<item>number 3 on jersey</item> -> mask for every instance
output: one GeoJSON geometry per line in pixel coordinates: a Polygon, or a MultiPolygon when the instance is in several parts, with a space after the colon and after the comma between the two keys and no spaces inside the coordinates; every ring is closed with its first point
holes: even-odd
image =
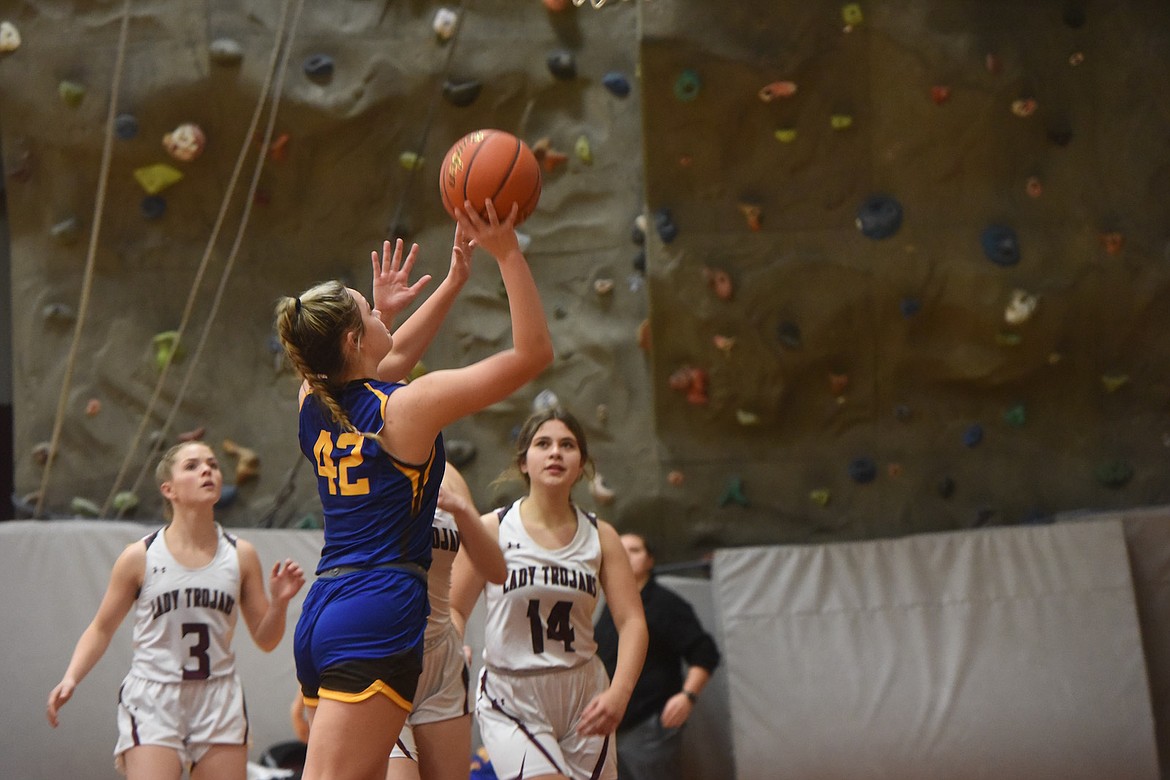
{"type": "Polygon", "coordinates": [[[369,481],[365,477],[352,482],[348,471],[364,462],[360,450],[364,437],[359,433],[347,432],[339,434],[335,446],[329,431],[321,430],[313,449],[316,463],[318,476],[327,481],[330,495],[341,495],[345,496],[364,495],[369,494],[369,481]],[[340,457],[335,466],[333,455],[335,449],[348,449],[348,453],[340,457]]]}
{"type": "Polygon", "coordinates": [[[573,652],[573,642],[575,638],[575,632],[571,622],[571,615],[572,603],[568,601],[557,601],[549,612],[546,627],[542,622],[540,612],[540,602],[536,599],[530,599],[527,613],[530,623],[532,639],[532,649],[534,654],[540,654],[544,652],[544,641],[546,637],[550,640],[563,642],[565,653],[573,652]]]}

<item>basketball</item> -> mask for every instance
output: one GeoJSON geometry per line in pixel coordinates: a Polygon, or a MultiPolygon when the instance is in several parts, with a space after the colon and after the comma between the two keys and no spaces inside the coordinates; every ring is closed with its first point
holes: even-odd
{"type": "Polygon", "coordinates": [[[531,215],[539,200],[542,183],[539,163],[529,146],[512,134],[495,129],[483,129],[469,133],[456,142],[445,155],[440,172],[440,195],[446,211],[454,218],[455,207],[463,208],[464,201],[470,201],[483,219],[488,219],[482,204],[490,197],[500,221],[506,219],[514,203],[519,205],[515,224],[519,225],[531,215]]]}

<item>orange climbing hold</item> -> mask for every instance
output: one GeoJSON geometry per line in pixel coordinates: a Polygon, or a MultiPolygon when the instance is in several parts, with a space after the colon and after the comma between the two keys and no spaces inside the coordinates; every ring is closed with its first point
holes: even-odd
{"type": "Polygon", "coordinates": [[[791,81],[778,81],[767,84],[758,91],[758,96],[762,102],[772,102],[774,99],[792,97],[797,91],[797,85],[791,81]]]}

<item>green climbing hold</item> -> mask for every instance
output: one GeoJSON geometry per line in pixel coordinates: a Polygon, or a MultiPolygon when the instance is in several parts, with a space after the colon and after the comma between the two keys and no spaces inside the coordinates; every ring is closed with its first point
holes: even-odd
{"type": "Polygon", "coordinates": [[[399,156],[399,162],[402,168],[408,171],[418,170],[422,168],[424,163],[424,158],[412,151],[404,151],[399,156]]]}
{"type": "Polygon", "coordinates": [[[701,80],[697,72],[691,69],[685,69],[678,77],[675,82],[673,91],[676,98],[681,101],[686,102],[691,102],[697,98],[701,90],[701,80]]]}
{"type": "Polygon", "coordinates": [[[588,165],[592,164],[593,160],[590,143],[586,135],[580,135],[575,142],[575,154],[581,162],[588,165]]]}
{"type": "Polygon", "coordinates": [[[130,491],[120,491],[115,496],[112,502],[112,505],[119,515],[131,514],[137,509],[139,502],[137,495],[130,491]]]}
{"type": "Polygon", "coordinates": [[[847,26],[851,28],[860,25],[864,19],[863,13],[859,3],[848,3],[842,7],[842,16],[847,26]]]}
{"type": "Polygon", "coordinates": [[[774,131],[774,136],[777,141],[787,144],[795,141],[797,137],[797,131],[792,128],[781,128],[774,131]]]}
{"type": "Polygon", "coordinates": [[[153,336],[152,345],[154,349],[155,366],[158,371],[163,371],[172,360],[181,360],[183,355],[179,340],[179,331],[166,331],[153,336]]]}
{"type": "Polygon", "coordinates": [[[830,125],[832,129],[838,131],[847,129],[851,127],[853,123],[853,116],[846,114],[833,114],[830,118],[830,125]]]}
{"type": "Polygon", "coordinates": [[[1004,415],[1004,419],[1007,424],[1016,428],[1020,428],[1024,426],[1026,422],[1026,410],[1024,404],[1019,404],[1007,410],[1004,415]]]}
{"type": "Polygon", "coordinates": [[[728,484],[720,498],[718,503],[721,508],[733,503],[746,507],[750,505],[744,493],[742,479],[738,476],[734,476],[729,480],[728,484]]]}
{"type": "Polygon", "coordinates": [[[829,489],[820,488],[810,491],[809,496],[812,502],[823,508],[829,504],[831,496],[829,489]]]}
{"type": "Polygon", "coordinates": [[[70,510],[75,516],[95,518],[101,516],[101,509],[94,501],[80,497],[74,497],[70,503],[70,510]]]}
{"type": "Polygon", "coordinates": [[[58,88],[58,92],[59,96],[64,103],[71,108],[75,108],[80,105],[83,100],[86,93],[86,88],[82,85],[73,81],[64,80],[59,83],[58,88]]]}

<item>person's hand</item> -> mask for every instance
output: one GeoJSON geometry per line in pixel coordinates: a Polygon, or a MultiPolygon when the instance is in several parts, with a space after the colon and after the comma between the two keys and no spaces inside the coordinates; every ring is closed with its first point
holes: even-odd
{"type": "Polygon", "coordinates": [[[624,714],[628,701],[623,701],[619,695],[614,692],[611,687],[604,692],[598,695],[587,705],[582,714],[577,727],[577,733],[583,736],[604,736],[614,733],[624,714]]]}
{"type": "Polygon", "coordinates": [[[410,284],[409,277],[417,257],[419,249],[418,244],[412,244],[410,251],[403,260],[403,239],[398,239],[393,243],[384,240],[381,259],[376,251],[371,253],[373,272],[372,306],[383,315],[383,323],[388,325],[398,313],[407,308],[415,299],[432,278],[429,274],[422,275],[414,284],[410,284]]]}
{"type": "Polygon", "coordinates": [[[61,707],[71,699],[76,686],[72,681],[63,679],[51,692],[48,698],[46,713],[48,721],[54,729],[59,725],[58,714],[61,707]]]}
{"type": "Polygon", "coordinates": [[[462,223],[456,222],[450,266],[448,274],[448,278],[462,287],[469,277],[471,269],[471,259],[473,254],[474,244],[471,238],[464,229],[462,223]]]}
{"type": "Polygon", "coordinates": [[[518,204],[514,204],[507,218],[501,222],[490,199],[485,199],[486,220],[475,211],[471,201],[465,201],[463,209],[455,208],[456,217],[473,246],[481,247],[498,260],[502,260],[512,252],[520,253],[519,242],[515,232],[515,220],[518,213],[518,204]]]}
{"type": "Polygon", "coordinates": [[[660,718],[661,723],[664,728],[678,728],[685,724],[693,711],[694,705],[685,693],[680,692],[671,697],[666,703],[662,711],[660,718]]]}
{"type": "Polygon", "coordinates": [[[437,504],[438,508],[457,516],[462,513],[469,513],[473,515],[477,514],[475,508],[466,499],[463,495],[455,491],[448,490],[441,485],[439,490],[437,504]]]}
{"type": "Polygon", "coordinates": [[[290,559],[286,559],[275,563],[270,574],[269,589],[272,598],[277,601],[286,603],[292,599],[304,584],[305,580],[305,575],[299,564],[290,559]]]}

